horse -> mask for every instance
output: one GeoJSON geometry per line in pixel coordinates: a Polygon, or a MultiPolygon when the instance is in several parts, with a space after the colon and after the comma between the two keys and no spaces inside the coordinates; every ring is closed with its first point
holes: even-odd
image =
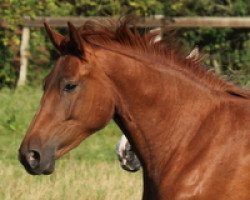
{"type": "Polygon", "coordinates": [[[123,134],[118,142],[116,146],[116,153],[118,157],[118,159],[120,163],[121,168],[129,172],[135,172],[139,170],[140,170],[141,166],[140,162],[138,158],[131,145],[124,134],[123,134]]]}
{"type": "Polygon", "coordinates": [[[220,79],[205,69],[200,60],[187,59],[184,55],[171,32],[165,34],[165,43],[153,43],[148,35],[140,33],[132,27],[128,17],[117,22],[97,20],[87,22],[77,29],[72,23],[68,23],[69,35],[64,36],[52,29],[46,22],[45,29],[51,41],[60,54],[56,64],[44,81],[44,91],[39,108],[30,125],[19,149],[19,159],[29,174],[35,175],[50,174],[54,171],[55,160],[79,145],[86,138],[107,125],[109,121],[113,119],[127,137],[140,161],[143,169],[143,200],[181,200],[185,199],[214,200],[250,200],[250,93],[230,83],[220,79]]]}

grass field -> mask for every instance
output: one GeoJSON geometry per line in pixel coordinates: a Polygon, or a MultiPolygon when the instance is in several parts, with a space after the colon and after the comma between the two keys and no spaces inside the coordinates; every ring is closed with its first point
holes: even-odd
{"type": "Polygon", "coordinates": [[[0,200],[79,200],[135,200],[140,199],[142,187],[141,176],[141,172],[133,173],[124,172],[120,167],[116,157],[114,147],[121,133],[114,123],[111,122],[105,129],[92,136],[81,144],[78,148],[66,155],[56,163],[56,171],[51,176],[32,176],[28,175],[17,159],[17,151],[30,121],[33,116],[38,105],[41,94],[40,89],[27,87],[16,90],[4,89],[0,91],[0,179],[0,200]]]}

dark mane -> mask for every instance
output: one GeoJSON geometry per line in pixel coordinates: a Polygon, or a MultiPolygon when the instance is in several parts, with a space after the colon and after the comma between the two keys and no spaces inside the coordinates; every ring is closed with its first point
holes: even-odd
{"type": "MultiPolygon", "coordinates": [[[[250,93],[218,78],[214,74],[207,71],[202,65],[200,61],[202,59],[194,60],[186,59],[182,52],[178,49],[181,49],[174,38],[171,31],[167,31],[164,33],[164,37],[162,41],[156,43],[152,42],[156,34],[145,34],[141,35],[134,27],[131,17],[125,17],[116,22],[108,20],[89,20],[82,26],[78,30],[84,42],[85,42],[96,48],[100,48],[116,52],[143,62],[154,62],[156,66],[168,67],[178,71],[198,82],[213,90],[226,92],[230,95],[241,97],[249,99],[250,97],[250,93]]],[[[71,47],[70,42],[64,43],[67,53],[76,55],[77,53],[71,47]]]]}

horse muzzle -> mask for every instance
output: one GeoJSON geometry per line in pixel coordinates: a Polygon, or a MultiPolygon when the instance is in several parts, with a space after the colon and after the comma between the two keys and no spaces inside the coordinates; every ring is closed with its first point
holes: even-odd
{"type": "Polygon", "coordinates": [[[47,151],[45,152],[43,152],[37,149],[29,149],[21,147],[19,150],[19,160],[29,174],[34,175],[42,175],[40,174],[48,175],[52,173],[54,171],[55,161],[52,151],[45,150],[47,151]]]}

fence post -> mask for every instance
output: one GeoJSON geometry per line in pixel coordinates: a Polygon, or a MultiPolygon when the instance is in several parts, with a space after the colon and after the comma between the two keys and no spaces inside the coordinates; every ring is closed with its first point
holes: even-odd
{"type": "Polygon", "coordinates": [[[21,86],[25,85],[27,79],[27,75],[28,59],[28,51],[29,45],[30,31],[28,27],[23,27],[22,32],[21,42],[20,49],[20,67],[19,78],[17,84],[17,86],[21,86]]]}

